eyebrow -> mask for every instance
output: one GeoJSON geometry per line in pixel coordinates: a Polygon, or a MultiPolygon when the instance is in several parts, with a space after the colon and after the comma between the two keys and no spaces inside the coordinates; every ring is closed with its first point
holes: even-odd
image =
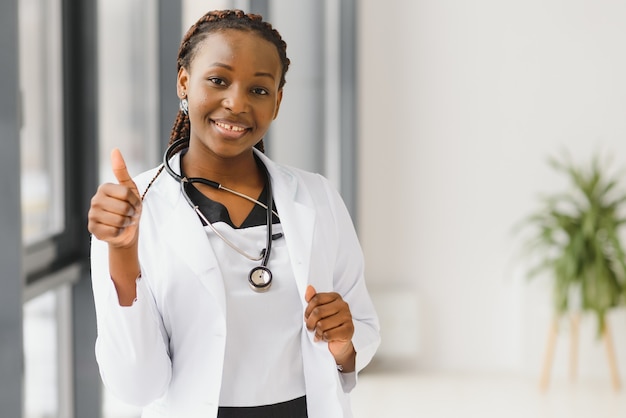
{"type": "MultiPolygon", "coordinates": [[[[224,68],[228,70],[233,71],[233,67],[227,64],[219,62],[215,62],[211,65],[214,66],[224,68]]],[[[254,75],[256,76],[267,77],[272,78],[270,79],[275,80],[275,76],[271,73],[267,72],[256,72],[254,75]]]]}

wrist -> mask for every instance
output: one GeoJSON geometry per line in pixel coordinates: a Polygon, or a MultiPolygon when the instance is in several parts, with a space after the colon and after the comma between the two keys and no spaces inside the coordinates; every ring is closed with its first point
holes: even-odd
{"type": "Polygon", "coordinates": [[[352,343],[349,342],[341,353],[333,354],[336,364],[338,372],[349,373],[355,371],[356,356],[356,352],[352,343]]]}
{"type": "Polygon", "coordinates": [[[131,306],[136,298],[136,283],[141,274],[141,271],[138,256],[138,249],[136,244],[132,246],[123,248],[109,246],[109,274],[115,286],[119,301],[121,306],[131,306]]]}

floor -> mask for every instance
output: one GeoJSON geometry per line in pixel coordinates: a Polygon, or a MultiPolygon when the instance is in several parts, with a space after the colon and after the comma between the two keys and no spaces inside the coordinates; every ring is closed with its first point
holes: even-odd
{"type": "MultiPolygon", "coordinates": [[[[454,374],[408,373],[378,371],[370,372],[366,370],[360,377],[357,387],[352,394],[352,404],[355,418],[513,418],[626,418],[626,387],[616,392],[608,380],[583,380],[573,383],[555,380],[546,392],[542,393],[538,388],[537,379],[507,376],[474,376],[454,374]]],[[[109,399],[105,418],[134,418],[138,416],[136,411],[109,399]]]]}
{"type": "Polygon", "coordinates": [[[383,417],[406,418],[496,418],[626,418],[626,387],[616,392],[608,380],[593,380],[573,382],[554,380],[546,392],[540,392],[536,379],[506,376],[469,376],[449,374],[412,374],[377,372],[370,373],[366,371],[360,377],[359,383],[352,396],[352,404],[355,418],[379,418],[383,417]]]}

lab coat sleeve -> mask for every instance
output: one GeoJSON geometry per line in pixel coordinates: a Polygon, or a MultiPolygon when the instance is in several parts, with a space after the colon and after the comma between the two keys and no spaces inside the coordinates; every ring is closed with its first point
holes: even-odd
{"type": "Polygon", "coordinates": [[[108,265],[108,244],[93,237],[91,247],[91,262],[92,284],[96,309],[97,325],[96,357],[103,382],[113,395],[130,404],[144,406],[164,394],[171,378],[171,362],[167,348],[167,336],[161,317],[158,312],[145,272],[142,267],[142,277],[137,280],[137,297],[132,306],[120,306],[114,284],[110,277],[108,265]]]}
{"type": "Polygon", "coordinates": [[[334,271],[334,285],[335,289],[349,305],[355,329],[352,341],[356,352],[356,373],[350,373],[340,374],[340,380],[345,392],[349,392],[355,386],[358,372],[362,370],[372,359],[380,343],[380,336],[379,321],[366,286],[364,274],[364,258],[360,244],[350,216],[340,195],[327,181],[326,188],[335,218],[337,247],[334,271]]]}

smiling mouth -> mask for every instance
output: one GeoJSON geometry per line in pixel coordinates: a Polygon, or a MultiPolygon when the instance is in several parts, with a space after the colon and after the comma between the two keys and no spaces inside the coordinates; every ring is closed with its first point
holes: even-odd
{"type": "Polygon", "coordinates": [[[229,124],[222,122],[214,121],[215,125],[225,130],[227,130],[233,132],[243,132],[248,128],[246,128],[239,126],[229,124]]]}

